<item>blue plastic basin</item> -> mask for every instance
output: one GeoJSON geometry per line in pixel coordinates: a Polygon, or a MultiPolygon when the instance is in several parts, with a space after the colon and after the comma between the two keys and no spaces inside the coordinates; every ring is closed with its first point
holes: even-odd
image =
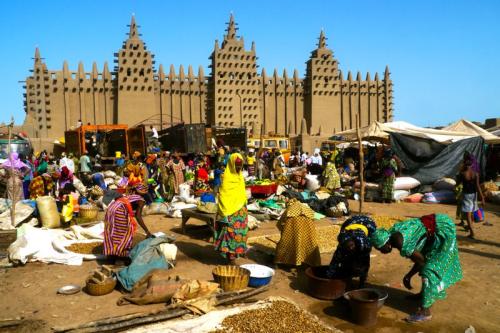
{"type": "Polygon", "coordinates": [[[249,287],[258,287],[266,285],[270,283],[274,274],[274,270],[266,266],[257,264],[247,264],[239,266],[249,270],[250,272],[249,287]]]}

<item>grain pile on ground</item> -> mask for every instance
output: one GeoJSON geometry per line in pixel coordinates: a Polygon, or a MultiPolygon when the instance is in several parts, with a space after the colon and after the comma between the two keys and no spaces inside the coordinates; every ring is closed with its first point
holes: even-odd
{"type": "Polygon", "coordinates": [[[74,243],[70,245],[65,247],[68,251],[80,254],[94,254],[94,255],[103,253],[103,242],[88,242],[84,243],[74,243]]]}
{"type": "Polygon", "coordinates": [[[221,329],[216,330],[210,333],[220,333],[224,332],[239,333],[295,333],[299,332],[306,333],[331,333],[336,331],[326,326],[317,318],[287,301],[273,301],[269,306],[262,308],[242,311],[242,312],[228,317],[223,320],[221,329]]]}
{"type": "Polygon", "coordinates": [[[369,216],[375,221],[377,228],[388,228],[392,227],[395,223],[408,219],[407,217],[399,216],[393,216],[379,215],[376,214],[369,216]]]}

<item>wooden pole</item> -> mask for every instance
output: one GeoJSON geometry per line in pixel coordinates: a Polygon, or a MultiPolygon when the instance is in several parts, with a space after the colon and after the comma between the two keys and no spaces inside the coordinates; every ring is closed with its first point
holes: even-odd
{"type": "MultiPolygon", "coordinates": [[[[11,122],[8,127],[8,149],[7,147],[8,158],[10,162],[11,166],[10,165],[10,170],[7,170],[10,176],[11,186],[12,184],[11,199],[11,215],[10,213],[11,220],[11,224],[14,228],[15,224],[15,208],[16,204],[17,192],[19,189],[16,188],[15,183],[15,177],[17,177],[16,173],[14,172],[12,156],[11,155],[11,149],[12,133],[14,122],[13,118],[11,118],[11,122]]],[[[8,191],[8,187],[7,185],[7,189],[8,191]]]]}
{"type": "Polygon", "coordinates": [[[359,112],[356,116],[356,129],[359,148],[359,170],[360,188],[359,211],[360,215],[362,213],[365,193],[364,172],[364,155],[362,143],[362,139],[360,131],[360,117],[359,112]]]}

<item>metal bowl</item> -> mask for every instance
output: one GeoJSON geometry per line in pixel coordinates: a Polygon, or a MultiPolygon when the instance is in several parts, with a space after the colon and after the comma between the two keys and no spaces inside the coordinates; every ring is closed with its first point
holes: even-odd
{"type": "Polygon", "coordinates": [[[59,294],[66,295],[72,295],[77,293],[81,291],[81,287],[77,285],[67,285],[58,289],[57,293],[59,294]]]}

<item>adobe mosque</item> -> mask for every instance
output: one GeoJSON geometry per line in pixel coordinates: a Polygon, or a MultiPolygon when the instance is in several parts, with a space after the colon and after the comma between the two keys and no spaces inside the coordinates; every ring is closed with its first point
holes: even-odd
{"type": "Polygon", "coordinates": [[[80,119],[83,124],[126,124],[130,126],[141,124],[152,124],[159,128],[165,128],[178,123],[202,123],[227,127],[246,127],[256,135],[262,130],[267,134],[318,136],[326,137],[343,130],[355,127],[356,115],[360,115],[361,126],[377,121],[391,121],[393,113],[392,84],[388,67],[380,78],[377,72],[372,79],[368,72],[364,80],[359,72],[354,79],[350,71],[345,75],[340,69],[331,49],[327,47],[325,34],[321,31],[317,48],[312,51],[307,63],[305,77],[300,77],[296,69],[293,73],[257,71],[257,57],[255,43],[247,51],[243,37],[237,36],[237,25],[231,15],[222,43],[216,40],[210,58],[211,73],[206,77],[200,65],[196,74],[190,64],[186,70],[182,65],[176,70],[173,65],[166,69],[160,64],[156,71],[154,57],[141,38],[134,16],[131,20],[129,33],[120,50],[114,54],[115,67],[111,70],[106,62],[101,72],[93,63],[91,71],[86,71],[81,61],[76,72],[70,70],[67,61],[63,62],[62,70],[48,70],[38,48],[36,49],[32,74],[26,80],[25,107],[26,117],[23,128],[31,137],[53,139],[62,137],[65,131],[75,127],[80,119]]]}

